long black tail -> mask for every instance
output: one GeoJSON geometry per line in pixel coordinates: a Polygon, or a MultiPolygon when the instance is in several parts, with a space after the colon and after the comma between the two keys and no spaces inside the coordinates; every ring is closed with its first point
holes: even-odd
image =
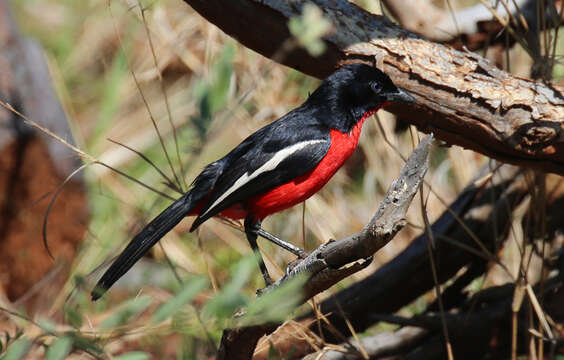
{"type": "Polygon", "coordinates": [[[91,294],[93,301],[97,300],[142,257],[142,256],[185,217],[194,206],[191,191],[189,191],[163,211],[137,234],[131,241],[98,282],[91,294]]]}

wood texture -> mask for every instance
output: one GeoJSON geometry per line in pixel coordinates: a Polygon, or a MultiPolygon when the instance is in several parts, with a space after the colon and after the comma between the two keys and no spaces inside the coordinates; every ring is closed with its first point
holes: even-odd
{"type": "MultiPolygon", "coordinates": [[[[518,206],[529,191],[522,171],[516,167],[506,165],[499,169],[495,176],[488,182],[472,182],[431,227],[435,238],[435,252],[439,282],[442,283],[450,279],[467,265],[476,266],[468,269],[469,276],[463,278],[470,281],[484,272],[487,255],[469,234],[468,230],[478,238],[491,254],[500,246],[498,240],[504,238],[509,228],[512,211],[518,206]],[[457,218],[464,222],[464,227],[459,223],[457,218]],[[466,251],[470,247],[474,252],[466,251]],[[483,256],[476,256],[477,251],[483,256]]],[[[340,336],[351,337],[350,326],[359,334],[380,320],[367,314],[392,314],[432,289],[434,285],[427,246],[427,236],[422,234],[397,256],[368,277],[339,292],[322,303],[319,312],[325,315],[330,326],[317,326],[315,313],[310,313],[297,319],[300,324],[319,334],[320,329],[325,342],[342,342],[340,336]]],[[[276,351],[282,353],[294,347],[301,348],[308,345],[307,340],[298,341],[290,332],[283,329],[289,325],[283,325],[267,340],[275,344],[276,351]]],[[[455,301],[451,300],[455,296],[445,290],[443,297],[446,309],[455,301]]],[[[255,359],[268,359],[268,353],[255,354],[255,359]]],[[[453,288],[464,288],[465,284],[452,284],[453,288]]],[[[490,170],[485,169],[476,179],[479,179],[490,170]]],[[[315,349],[311,348],[300,354],[304,355],[315,349]]]]}
{"type": "MultiPolygon", "coordinates": [[[[564,145],[563,138],[564,98],[561,88],[517,77],[498,69],[485,59],[473,53],[457,51],[443,45],[423,40],[380,16],[372,14],[344,0],[312,0],[333,24],[332,32],[325,38],[328,50],[317,59],[299,48],[277,57],[280,62],[310,75],[322,78],[347,61],[362,61],[375,64],[391,76],[397,84],[411,92],[419,102],[417,106],[389,106],[389,110],[424,132],[433,132],[438,139],[465,147],[500,160],[564,175],[564,145]]],[[[303,1],[265,0],[184,0],[200,14],[246,46],[268,57],[273,57],[290,36],[287,26],[288,19],[300,15],[303,1]]]]}

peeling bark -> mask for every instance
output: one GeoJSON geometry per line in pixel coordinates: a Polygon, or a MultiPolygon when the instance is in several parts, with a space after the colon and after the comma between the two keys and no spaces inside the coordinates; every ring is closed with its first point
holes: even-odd
{"type": "MultiPolygon", "coordinates": [[[[333,24],[332,32],[325,38],[327,50],[321,57],[315,58],[300,49],[292,49],[278,59],[281,63],[322,79],[343,63],[355,61],[374,63],[394,79],[395,83],[411,92],[419,100],[419,105],[407,106],[389,106],[389,110],[424,132],[433,132],[438,139],[474,150],[505,162],[531,167],[564,175],[564,143],[563,138],[564,98],[561,88],[517,77],[498,69],[486,59],[469,52],[456,51],[446,46],[426,41],[392,23],[382,16],[371,14],[345,0],[312,0],[333,24]]],[[[272,57],[290,36],[286,25],[289,18],[300,15],[303,1],[266,0],[184,0],[203,16],[246,46],[268,57],[272,57]]]]}

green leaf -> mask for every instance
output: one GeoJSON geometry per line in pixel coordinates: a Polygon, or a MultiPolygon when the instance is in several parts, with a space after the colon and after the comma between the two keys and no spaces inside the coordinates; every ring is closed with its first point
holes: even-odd
{"type": "Polygon", "coordinates": [[[77,310],[73,308],[67,307],[64,309],[65,313],[65,319],[73,328],[77,329],[81,327],[83,322],[83,318],[81,313],[77,310]]]}
{"type": "Polygon", "coordinates": [[[31,345],[31,341],[25,337],[23,337],[13,343],[7,348],[7,353],[0,360],[18,360],[23,359],[29,350],[31,345]]]}
{"type": "Polygon", "coordinates": [[[45,360],[61,360],[65,359],[70,352],[72,345],[72,338],[65,336],[59,338],[49,347],[47,351],[45,360]]]}
{"type": "Polygon", "coordinates": [[[114,357],[113,356],[113,360],[146,360],[150,359],[150,357],[148,353],[139,351],[135,351],[131,352],[114,357]]]}
{"type": "Polygon", "coordinates": [[[284,320],[295,308],[301,304],[303,300],[303,296],[302,292],[303,286],[307,280],[307,276],[303,275],[295,278],[285,283],[279,287],[261,296],[255,301],[250,304],[247,309],[245,315],[238,320],[239,324],[236,326],[244,326],[258,324],[263,324],[269,322],[279,322],[284,320]]]}
{"type": "Polygon", "coordinates": [[[74,348],[99,354],[103,354],[103,349],[99,347],[96,343],[97,339],[86,338],[81,336],[80,332],[76,331],[70,331],[65,333],[65,336],[71,338],[72,342],[74,348]]]}
{"type": "Polygon", "coordinates": [[[233,44],[227,44],[224,48],[218,60],[214,65],[212,69],[213,77],[213,82],[211,88],[211,95],[210,102],[212,114],[218,111],[222,108],[226,106],[228,94],[231,82],[231,79],[233,71],[232,64],[235,53],[235,48],[233,44]]]}
{"type": "Polygon", "coordinates": [[[295,37],[299,44],[305,48],[312,56],[319,56],[325,51],[325,45],[322,39],[329,31],[332,25],[330,21],[323,17],[323,12],[315,5],[311,3],[305,3],[302,9],[302,13],[300,17],[293,17],[289,20],[288,25],[291,34],[295,37]]]}
{"type": "Polygon", "coordinates": [[[199,99],[199,116],[190,117],[192,121],[199,133],[200,137],[204,137],[207,128],[215,114],[226,106],[231,85],[233,70],[233,61],[235,54],[235,45],[232,43],[226,45],[222,52],[212,66],[209,78],[198,83],[194,88],[195,97],[199,99]]]}
{"type": "Polygon", "coordinates": [[[171,299],[162,305],[156,310],[151,319],[151,322],[156,323],[164,321],[182,308],[186,304],[192,300],[197,294],[207,287],[208,283],[207,279],[202,277],[198,277],[185,283],[182,289],[171,299]]]}
{"type": "Polygon", "coordinates": [[[129,300],[120,306],[121,309],[111,316],[106,319],[101,323],[100,327],[106,329],[113,328],[125,324],[129,319],[138,314],[144,311],[151,303],[152,299],[148,296],[141,296],[136,298],[129,300]]]}
{"type": "Polygon", "coordinates": [[[56,332],[56,324],[51,319],[43,317],[41,317],[38,321],[38,323],[43,330],[47,332],[54,333],[56,332]]]}
{"type": "Polygon", "coordinates": [[[101,101],[100,113],[98,119],[95,123],[94,131],[89,143],[89,146],[94,146],[101,139],[107,131],[108,127],[115,122],[115,116],[119,108],[119,105],[122,100],[120,93],[123,84],[128,75],[127,60],[120,48],[116,54],[112,62],[110,70],[105,74],[104,84],[101,101]]]}
{"type": "Polygon", "coordinates": [[[203,314],[210,315],[217,319],[223,319],[230,318],[237,308],[244,306],[250,301],[241,290],[245,284],[249,281],[256,268],[256,260],[254,256],[248,256],[239,261],[232,269],[231,274],[231,280],[228,284],[224,286],[221,292],[208,302],[203,310],[203,314]]]}

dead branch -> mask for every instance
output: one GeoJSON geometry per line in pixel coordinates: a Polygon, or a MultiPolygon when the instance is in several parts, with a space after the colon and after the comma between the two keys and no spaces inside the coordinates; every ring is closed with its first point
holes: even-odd
{"type": "Polygon", "coordinates": [[[306,300],[330,287],[344,278],[343,273],[347,276],[362,269],[373,254],[388,243],[406,224],[405,217],[410,204],[420,185],[428,168],[428,159],[433,136],[430,135],[424,138],[409,158],[401,172],[398,179],[392,183],[373,218],[361,231],[338,241],[331,240],[311,252],[309,256],[291,269],[281,278],[263,291],[270,291],[301,274],[307,273],[310,277],[305,287],[304,296],[306,300]],[[348,266],[353,263],[352,270],[348,266]],[[355,263],[362,260],[363,264],[355,263]]]}
{"type": "MultiPolygon", "coordinates": [[[[510,328],[513,295],[515,288],[514,283],[492,287],[480,291],[470,298],[466,298],[458,304],[458,308],[456,312],[446,314],[445,320],[454,346],[455,358],[470,359],[484,358],[488,354],[496,354],[495,358],[507,358],[509,354],[510,333],[502,329],[510,328]]],[[[331,360],[347,360],[362,359],[358,355],[360,347],[372,358],[387,356],[406,356],[410,359],[442,359],[446,358],[441,329],[441,320],[439,314],[428,311],[424,314],[406,318],[394,315],[378,314],[366,314],[374,319],[402,326],[398,331],[382,333],[362,338],[359,345],[356,341],[350,343],[357,349],[351,349],[350,344],[341,344],[305,356],[303,360],[309,360],[321,358],[331,360]],[[333,350],[337,346],[341,351],[333,350]]],[[[543,287],[537,285],[535,294],[544,289],[545,300],[549,304],[561,303],[564,292],[562,273],[560,273],[547,280],[543,287]]],[[[520,348],[525,350],[528,331],[531,325],[528,320],[528,306],[521,306],[519,335],[520,348]]],[[[557,322],[562,321],[560,307],[547,306],[547,313],[557,322]]]]}
{"type": "MultiPolygon", "coordinates": [[[[336,66],[348,61],[376,62],[395,82],[415,95],[420,104],[412,106],[390,106],[389,110],[425,132],[433,132],[439,139],[468,148],[503,161],[564,174],[564,146],[562,131],[564,112],[564,99],[561,89],[550,85],[519,78],[498,69],[482,57],[472,53],[456,51],[446,46],[422,40],[412,33],[399,27],[381,16],[374,15],[345,0],[312,0],[333,24],[333,31],[325,38],[327,49],[323,55],[316,58],[301,49],[290,50],[279,58],[282,63],[305,73],[322,78],[332,72],[336,66]]],[[[246,46],[268,57],[273,57],[290,37],[287,24],[290,17],[300,16],[302,1],[266,0],[184,0],[200,14],[246,46]]]]}
{"type": "MultiPolygon", "coordinates": [[[[484,358],[488,354],[496,354],[495,358],[505,358],[509,356],[510,332],[502,330],[510,328],[513,296],[515,289],[514,283],[491,287],[480,291],[470,298],[466,298],[458,304],[456,312],[446,313],[445,320],[454,348],[455,358],[472,359],[484,358]]],[[[372,358],[387,356],[407,355],[408,359],[445,359],[446,355],[442,336],[440,315],[427,310],[425,314],[406,318],[394,315],[367,313],[373,319],[403,326],[400,330],[361,338],[360,346],[372,358]]],[[[562,272],[550,278],[541,286],[536,286],[535,293],[543,293],[547,304],[555,304],[562,300],[564,292],[562,272]]],[[[307,355],[304,359],[314,359],[321,355],[330,360],[345,360],[362,359],[358,355],[360,348],[357,341],[350,342],[356,349],[352,349],[349,344],[337,345],[342,351],[323,350],[307,355]]],[[[527,335],[532,324],[528,320],[529,304],[521,307],[519,314],[520,318],[519,341],[521,349],[526,349],[527,335]]],[[[557,322],[562,321],[560,307],[546,306],[546,313],[557,322]]],[[[550,345],[551,340],[545,339],[550,345]]]]}
{"type": "MultiPolygon", "coordinates": [[[[406,351],[410,349],[429,333],[428,331],[419,327],[411,327],[407,326],[396,331],[380,333],[360,339],[360,346],[356,341],[351,344],[358,349],[362,347],[368,355],[374,358],[382,357],[406,351]]],[[[315,360],[319,359],[328,360],[347,360],[360,359],[348,344],[341,344],[342,351],[326,349],[305,356],[302,360],[315,360]]]]}
{"type": "MultiPolygon", "coordinates": [[[[472,264],[485,268],[482,264],[496,260],[492,255],[500,244],[500,239],[504,238],[510,223],[512,211],[528,193],[528,187],[521,170],[515,167],[505,165],[494,173],[488,181],[484,182],[490,169],[485,167],[477,179],[468,186],[433,225],[432,230],[436,240],[435,251],[439,281],[443,283],[451,278],[467,265],[472,264]],[[477,238],[484,248],[476,242],[477,238]]],[[[333,334],[335,330],[345,337],[352,336],[346,321],[359,333],[376,323],[377,319],[367,316],[368,312],[386,314],[393,313],[408,304],[434,287],[429,261],[425,234],[417,238],[398,256],[380,268],[372,275],[354,284],[323,302],[320,307],[320,312],[324,314],[333,328],[329,329],[322,324],[321,330],[326,341],[338,344],[343,340],[333,334]]],[[[268,338],[269,342],[275,345],[277,351],[283,353],[292,347],[307,348],[308,344],[288,336],[288,332],[280,330],[268,338]]],[[[311,313],[299,318],[300,323],[319,335],[315,314],[311,313]]],[[[255,354],[255,359],[266,359],[267,353],[255,354]]],[[[456,281],[453,286],[460,287],[456,281]]],[[[447,296],[445,306],[449,305],[447,296]]]]}
{"type": "MultiPolygon", "coordinates": [[[[452,213],[448,210],[433,224],[432,231],[436,240],[435,253],[439,275],[439,281],[444,282],[451,278],[465,265],[479,261],[497,261],[493,255],[507,231],[512,212],[528,192],[528,187],[520,170],[510,166],[504,166],[495,173],[488,184],[474,183],[467,187],[450,207],[452,213]],[[464,222],[465,228],[459,223],[456,216],[464,222]]],[[[392,313],[434,287],[426,246],[427,237],[422,234],[401,254],[393,260],[379,269],[376,273],[345,290],[323,303],[321,307],[323,313],[332,313],[329,318],[338,329],[345,330],[342,316],[347,316],[353,323],[355,329],[360,332],[375,322],[360,315],[369,307],[373,309],[378,308],[380,313],[392,313]],[[363,296],[359,298],[359,290],[363,290],[363,296]],[[342,309],[340,315],[336,309],[342,309]]]]}

